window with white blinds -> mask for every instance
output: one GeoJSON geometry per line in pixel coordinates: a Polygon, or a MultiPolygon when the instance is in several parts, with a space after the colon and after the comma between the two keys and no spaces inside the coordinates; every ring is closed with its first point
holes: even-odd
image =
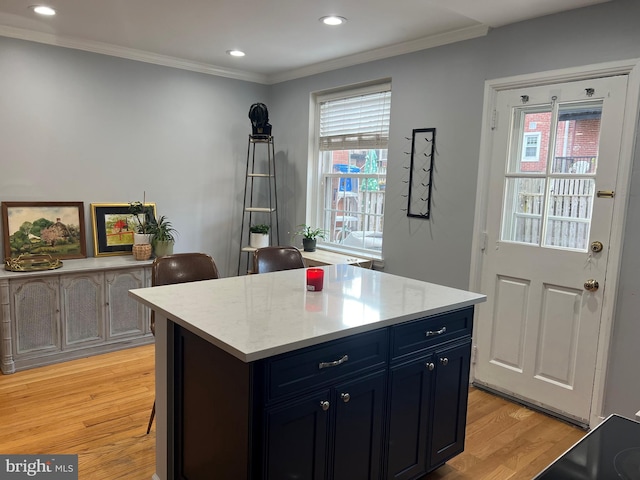
{"type": "Polygon", "coordinates": [[[383,234],[383,224],[391,95],[391,84],[385,83],[358,89],[315,96],[315,129],[318,138],[315,147],[315,167],[311,170],[315,187],[309,190],[309,205],[316,205],[311,210],[311,223],[324,229],[327,235],[322,244],[325,248],[364,254],[374,258],[381,258],[383,234]]]}
{"type": "Polygon", "coordinates": [[[320,137],[319,146],[320,150],[343,150],[369,148],[387,148],[388,140],[391,90],[367,94],[325,101],[320,104],[320,137]]]}

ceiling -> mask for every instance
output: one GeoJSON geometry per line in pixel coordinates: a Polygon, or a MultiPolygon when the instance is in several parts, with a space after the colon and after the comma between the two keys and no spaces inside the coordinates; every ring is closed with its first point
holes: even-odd
{"type": "Polygon", "coordinates": [[[40,0],[1,0],[0,5],[0,36],[19,38],[246,80],[268,84],[484,35],[491,28],[550,14],[605,2],[610,0],[283,0],[41,0],[58,11],[54,17],[38,16],[29,8],[40,0]],[[336,27],[325,26],[318,19],[327,15],[337,15],[347,18],[346,24],[336,27]],[[230,48],[246,51],[246,57],[234,58],[226,53],[230,48]]]}

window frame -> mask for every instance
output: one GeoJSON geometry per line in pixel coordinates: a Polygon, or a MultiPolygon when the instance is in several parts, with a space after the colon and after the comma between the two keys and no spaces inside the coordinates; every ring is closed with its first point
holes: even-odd
{"type": "MultiPolygon", "coordinates": [[[[391,92],[391,79],[384,79],[373,82],[369,82],[355,86],[339,88],[322,91],[312,92],[310,96],[310,110],[308,164],[307,185],[307,199],[305,216],[307,224],[314,226],[324,226],[324,211],[325,193],[324,174],[322,170],[322,163],[320,159],[320,121],[321,103],[332,100],[356,96],[386,92],[391,92]]],[[[318,247],[323,249],[340,253],[348,253],[378,260],[382,260],[382,250],[376,250],[342,245],[318,239],[318,247]]],[[[389,155],[387,143],[387,159],[389,155]]]]}
{"type": "Polygon", "coordinates": [[[541,138],[541,132],[524,132],[522,139],[521,162],[540,162],[541,138]],[[534,137],[537,139],[536,146],[536,152],[535,156],[526,156],[526,150],[530,147],[527,143],[527,138],[534,137]]]}

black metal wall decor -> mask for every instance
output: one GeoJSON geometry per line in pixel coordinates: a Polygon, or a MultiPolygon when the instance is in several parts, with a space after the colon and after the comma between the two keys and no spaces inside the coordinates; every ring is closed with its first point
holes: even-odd
{"type": "Polygon", "coordinates": [[[428,219],[430,215],[431,194],[432,190],[433,170],[434,155],[436,151],[435,144],[436,132],[436,128],[424,128],[422,129],[414,129],[412,133],[410,159],[407,216],[428,219]]]}

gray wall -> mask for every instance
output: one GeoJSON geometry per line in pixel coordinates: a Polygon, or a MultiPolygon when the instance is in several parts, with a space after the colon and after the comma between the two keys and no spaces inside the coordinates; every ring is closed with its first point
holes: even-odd
{"type": "MultiPolygon", "coordinates": [[[[640,3],[633,0],[618,1],[496,29],[485,37],[291,81],[270,87],[0,37],[0,200],[82,200],[86,204],[88,241],[91,235],[87,205],[91,202],[125,202],[141,199],[143,190],[181,232],[176,251],[198,250],[212,253],[225,276],[236,273],[249,106],[258,100],[267,103],[275,130],[281,241],[285,243],[293,226],[304,221],[307,165],[310,92],[386,77],[392,78],[392,103],[384,251],[387,272],[463,288],[468,287],[481,129],[484,82],[488,79],[616,60],[640,57],[640,3]],[[437,127],[438,131],[431,220],[408,219],[404,213],[407,140],[413,128],[437,127]]],[[[615,326],[606,405],[607,411],[631,415],[640,408],[640,384],[637,380],[635,346],[640,337],[640,292],[634,274],[639,270],[634,247],[640,243],[640,159],[634,165],[622,275],[615,326]]]]}
{"type": "Polygon", "coordinates": [[[0,201],[84,201],[88,252],[92,256],[92,234],[89,203],[125,203],[142,199],[145,191],[147,201],[156,202],[158,214],[167,216],[179,233],[175,251],[203,251],[213,255],[223,275],[235,274],[238,260],[238,243],[248,135],[251,127],[247,116],[250,105],[257,101],[267,102],[268,90],[265,86],[79,51],[0,37],[0,201]]]}
{"type": "MultiPolygon", "coordinates": [[[[306,186],[307,142],[310,92],[387,77],[392,77],[391,126],[386,194],[384,251],[385,271],[461,288],[468,288],[482,118],[484,84],[485,80],[550,70],[640,57],[640,30],[636,27],[640,14],[640,1],[618,0],[609,3],[494,29],[485,37],[282,83],[271,87],[270,106],[291,159],[296,166],[292,188],[298,198],[304,198],[306,186]],[[406,205],[406,185],[401,181],[406,178],[407,150],[412,128],[437,127],[437,151],[432,202],[432,218],[428,221],[408,218],[402,210],[406,205]]],[[[640,242],[640,156],[636,154],[625,239],[625,252],[614,332],[612,353],[605,405],[606,411],[633,415],[640,407],[640,386],[636,365],[636,345],[640,338],[640,293],[635,275],[639,262],[636,247],[640,242]]],[[[292,210],[298,223],[304,221],[305,205],[299,202],[292,210]]]]}

